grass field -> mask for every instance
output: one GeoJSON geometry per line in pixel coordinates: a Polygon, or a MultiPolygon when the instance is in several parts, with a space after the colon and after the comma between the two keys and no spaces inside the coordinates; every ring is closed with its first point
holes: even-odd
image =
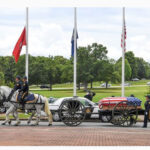
{"type": "MultiPolygon", "coordinates": [[[[121,89],[120,87],[116,88],[118,87],[115,87],[111,88],[107,88],[109,89],[101,88],[95,88],[90,91],[94,91],[96,93],[96,97],[95,95],[93,99],[94,102],[98,102],[101,99],[105,97],[108,97],[113,95],[114,96],[121,96],[121,89]]],[[[144,96],[148,93],[149,93],[149,88],[148,86],[140,85],[141,86],[137,86],[125,87],[125,96],[131,96],[129,95],[133,94],[138,98],[141,100],[142,100],[142,106],[144,106],[145,98],[144,96]]],[[[65,89],[67,90],[63,89],[62,90],[60,89],[56,89],[52,91],[46,90],[39,90],[35,91],[37,90],[32,91],[31,89],[31,92],[40,94],[47,97],[53,97],[57,98],[64,97],[69,97],[73,95],[73,90],[71,89],[65,89]]],[[[78,90],[77,93],[77,95],[82,97],[87,93],[83,90],[78,90]]]]}
{"type": "MultiPolygon", "coordinates": [[[[150,81],[150,80],[140,80],[138,81],[126,81],[127,83],[131,83],[131,85],[134,85],[132,86],[137,85],[146,85],[148,81],[149,83],[150,81]]],[[[53,85],[53,88],[72,88],[73,87],[73,83],[65,83],[63,84],[57,84],[53,85]]],[[[93,82],[93,87],[100,87],[100,85],[104,82],[93,82]]],[[[35,85],[33,85],[29,87],[31,88],[29,89],[40,89],[40,84],[39,86],[35,85]]],[[[118,84],[112,84],[112,86],[120,86],[120,83],[116,83],[118,84]]],[[[88,84],[88,88],[90,88],[90,84],[88,84]]],[[[47,85],[49,86],[48,83],[47,85]]],[[[82,86],[81,87],[82,89],[82,86]]]]}

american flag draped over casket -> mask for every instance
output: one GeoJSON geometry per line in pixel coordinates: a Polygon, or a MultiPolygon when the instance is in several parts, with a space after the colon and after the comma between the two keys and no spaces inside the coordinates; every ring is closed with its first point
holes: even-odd
{"type": "Polygon", "coordinates": [[[99,101],[99,107],[100,109],[104,106],[108,107],[109,106],[113,107],[114,106],[120,102],[125,101],[131,102],[137,105],[137,106],[141,106],[141,102],[143,102],[141,100],[135,97],[106,97],[108,98],[104,98],[99,101]]]}

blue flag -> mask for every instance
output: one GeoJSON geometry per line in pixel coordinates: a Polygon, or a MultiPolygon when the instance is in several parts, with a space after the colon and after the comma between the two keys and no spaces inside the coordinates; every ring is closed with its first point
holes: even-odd
{"type": "MultiPolygon", "coordinates": [[[[74,30],[73,28],[73,32],[71,40],[71,55],[73,58],[74,54],[74,30]]],[[[79,39],[78,38],[78,33],[76,33],[76,39],[79,39]]],[[[77,47],[77,40],[76,41],[76,49],[77,47]]]]}

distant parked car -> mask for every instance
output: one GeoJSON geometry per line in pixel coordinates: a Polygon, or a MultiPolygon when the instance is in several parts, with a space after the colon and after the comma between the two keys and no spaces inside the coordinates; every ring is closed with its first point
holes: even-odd
{"type": "MultiPolygon", "coordinates": [[[[99,118],[98,111],[99,113],[99,108],[98,104],[95,103],[91,101],[86,98],[80,97],[78,97],[78,99],[85,107],[86,109],[87,107],[86,112],[86,119],[93,118],[99,118]],[[98,113],[96,114],[90,114],[92,113],[98,113]]],[[[51,111],[53,116],[53,120],[56,121],[60,121],[60,118],[58,112],[59,108],[63,101],[68,100],[66,99],[71,99],[71,97],[65,97],[63,98],[59,98],[55,100],[51,103],[49,103],[49,107],[51,111]]]]}
{"type": "Polygon", "coordinates": [[[142,78],[141,80],[146,80],[146,78],[142,78]]]}
{"type": "Polygon", "coordinates": [[[133,78],[132,81],[139,81],[139,79],[137,78],[133,78]]]}
{"type": "Polygon", "coordinates": [[[125,83],[124,86],[131,86],[131,83],[125,83]]]}
{"type": "MultiPolygon", "coordinates": [[[[106,88],[106,83],[102,83],[101,86],[102,87],[106,88]]],[[[111,87],[111,84],[108,84],[107,87],[111,87]]]]}
{"type": "Polygon", "coordinates": [[[41,85],[40,88],[51,88],[49,86],[45,85],[41,85]]]}
{"type": "Polygon", "coordinates": [[[150,82],[146,82],[148,83],[146,84],[150,86],[150,82]]]}

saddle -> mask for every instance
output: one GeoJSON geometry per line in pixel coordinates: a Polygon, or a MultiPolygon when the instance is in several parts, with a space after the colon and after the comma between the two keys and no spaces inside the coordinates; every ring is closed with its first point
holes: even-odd
{"type": "MultiPolygon", "coordinates": [[[[37,99],[34,94],[30,93],[24,98],[23,102],[26,103],[34,103],[38,100],[37,99]]],[[[16,101],[19,102],[21,101],[22,96],[23,95],[18,93],[16,96],[16,101]]]]}

